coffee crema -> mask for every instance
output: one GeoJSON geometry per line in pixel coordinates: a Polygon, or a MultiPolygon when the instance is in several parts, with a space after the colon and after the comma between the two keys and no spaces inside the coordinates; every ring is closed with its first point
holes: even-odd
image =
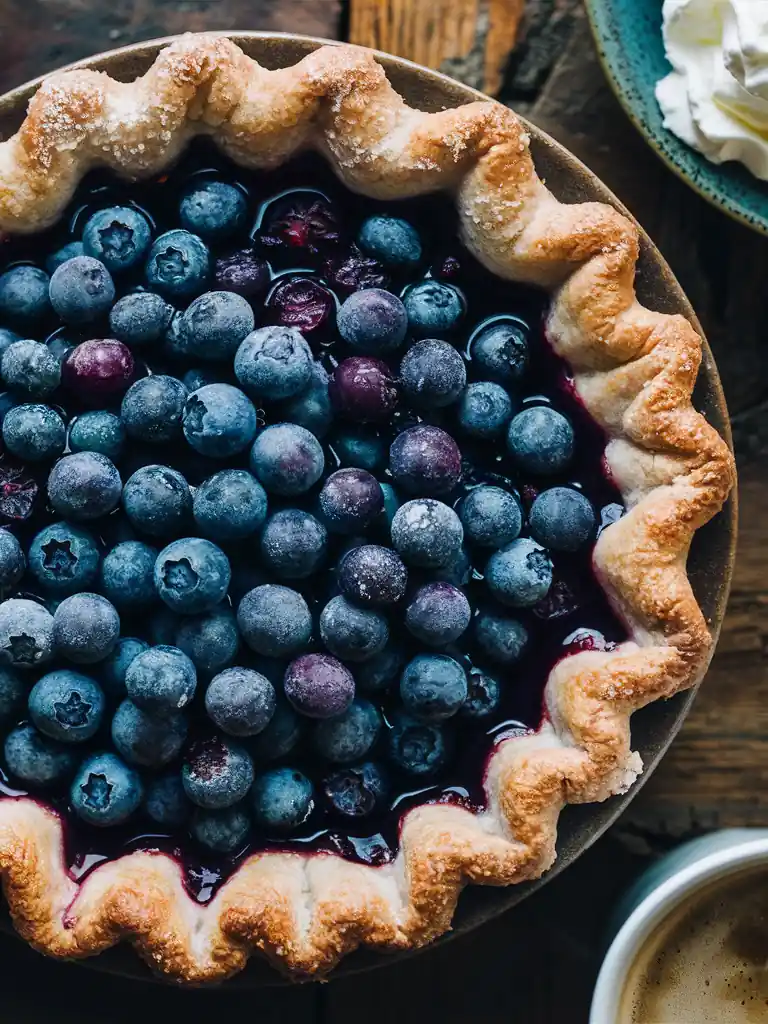
{"type": "Polygon", "coordinates": [[[691,895],[657,927],[647,940],[628,976],[617,1024],[751,1024],[768,1021],[768,872],[762,869],[725,878],[691,895]]]}

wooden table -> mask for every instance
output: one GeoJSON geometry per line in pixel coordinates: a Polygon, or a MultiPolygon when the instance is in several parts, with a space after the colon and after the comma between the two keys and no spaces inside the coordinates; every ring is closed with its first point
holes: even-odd
{"type": "MultiPolygon", "coordinates": [[[[53,1019],[59,1024],[133,1024],[150,1004],[154,1015],[180,1013],[185,1022],[233,1018],[330,1024],[443,1022],[578,1024],[586,1019],[605,924],[618,892],[654,857],[682,839],[716,827],[768,824],[768,628],[764,612],[768,599],[768,480],[760,462],[768,440],[768,240],[723,217],[667,171],[629,124],[604,81],[578,0],[528,0],[525,19],[501,89],[501,97],[549,131],[595,170],[637,216],[669,260],[699,314],[718,361],[734,423],[741,484],[741,542],[729,611],[716,657],[692,713],[664,762],[615,827],[570,869],[521,906],[479,930],[392,966],[319,986],[242,992],[178,992],[110,979],[83,967],[47,963],[13,940],[2,938],[2,1020],[19,1024],[53,1019]]],[[[343,38],[350,19],[341,0],[129,0],[0,0],[0,90],[94,51],[175,32],[210,28],[287,30],[343,38]]],[[[450,62],[451,72],[477,83],[483,65],[473,55],[450,62]]]]}

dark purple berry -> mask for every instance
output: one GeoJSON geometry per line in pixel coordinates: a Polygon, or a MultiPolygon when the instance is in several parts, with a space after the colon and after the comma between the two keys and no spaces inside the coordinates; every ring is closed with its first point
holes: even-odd
{"type": "Polygon", "coordinates": [[[251,300],[260,299],[267,291],[270,281],[270,276],[268,264],[251,249],[242,249],[216,260],[214,273],[215,285],[218,289],[233,292],[251,300]]]}
{"type": "Polygon", "coordinates": [[[402,598],[405,592],[408,576],[407,570],[398,555],[391,549],[376,545],[364,545],[351,549],[341,560],[337,572],[338,583],[344,595],[352,601],[361,605],[384,606],[394,604],[402,598]]]}
{"type": "Polygon", "coordinates": [[[344,292],[354,292],[359,290],[372,288],[383,289],[388,288],[390,279],[384,267],[378,260],[364,255],[354,244],[349,253],[343,256],[334,256],[325,261],[322,270],[323,276],[332,288],[344,292]]]}
{"type": "Polygon", "coordinates": [[[331,378],[329,389],[332,402],[339,413],[352,420],[362,422],[380,421],[391,416],[397,405],[398,393],[395,381],[387,365],[379,359],[363,356],[346,358],[336,368],[331,378]]]}
{"type": "Polygon", "coordinates": [[[335,302],[331,292],[313,279],[305,277],[297,277],[278,284],[269,297],[265,306],[265,317],[268,323],[282,326],[298,328],[305,336],[312,336],[321,332],[331,319],[335,308],[335,302]]]}
{"type": "Polygon", "coordinates": [[[339,240],[339,229],[335,215],[327,201],[316,193],[298,191],[272,203],[265,213],[261,226],[261,244],[269,255],[289,254],[296,260],[296,255],[289,250],[302,250],[308,255],[317,256],[323,248],[337,244],[339,240]]]}
{"type": "Polygon", "coordinates": [[[378,765],[372,762],[366,762],[360,765],[342,769],[331,774],[323,782],[324,794],[332,810],[346,818],[356,819],[365,817],[383,806],[389,788],[386,779],[378,765]]]}
{"type": "Polygon", "coordinates": [[[363,530],[372,523],[382,510],[384,505],[381,487],[374,476],[362,469],[348,468],[339,470],[331,475],[324,483],[319,499],[322,516],[329,529],[335,532],[348,534],[363,530]]]}
{"type": "Polygon", "coordinates": [[[117,397],[127,390],[133,379],[135,370],[133,356],[125,344],[113,339],[95,339],[84,342],[76,347],[65,360],[62,369],[63,383],[79,398],[90,403],[100,403],[105,399],[117,397]]]}
{"type": "Polygon", "coordinates": [[[455,488],[462,476],[461,453],[454,439],[439,427],[428,425],[419,425],[407,429],[397,436],[390,448],[390,466],[395,483],[410,494],[429,496],[448,494],[455,488]]]}
{"type": "Polygon", "coordinates": [[[348,669],[334,657],[322,654],[307,654],[296,659],[287,667],[284,683],[285,696],[298,712],[312,718],[324,719],[342,714],[350,705],[354,697],[355,689],[354,679],[348,669]]]}

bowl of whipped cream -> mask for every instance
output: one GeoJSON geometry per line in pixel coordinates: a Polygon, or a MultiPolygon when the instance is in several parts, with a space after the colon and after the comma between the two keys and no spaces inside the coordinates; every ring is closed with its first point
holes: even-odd
{"type": "Polygon", "coordinates": [[[667,164],[705,198],[752,227],[768,235],[768,0],[585,0],[600,56],[613,88],[633,122],[667,164]]]}

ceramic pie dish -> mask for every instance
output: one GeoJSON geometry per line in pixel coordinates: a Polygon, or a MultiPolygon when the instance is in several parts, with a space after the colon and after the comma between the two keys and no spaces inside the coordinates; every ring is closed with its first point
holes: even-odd
{"type": "MultiPolygon", "coordinates": [[[[426,700],[418,680],[398,686],[413,732],[397,732],[404,709],[380,698],[393,776],[412,774],[376,820],[375,856],[359,823],[339,825],[338,791],[322,780],[327,805],[312,808],[322,836],[299,833],[276,841],[269,828],[251,831],[205,894],[189,884],[187,836],[134,834],[94,860],[90,840],[77,851],[77,812],[90,802],[100,813],[126,782],[105,762],[78,769],[71,789],[51,794],[21,786],[6,753],[6,797],[0,801],[0,861],[8,904],[18,932],[39,950],[58,957],[95,957],[125,938],[162,975],[188,984],[224,980],[258,953],[296,978],[322,976],[358,947],[393,953],[426,945],[449,929],[459,895],[467,884],[509,886],[540,878],[555,861],[558,818],[566,805],[591,804],[628,791],[643,770],[643,757],[629,742],[631,713],[696,685],[708,664],[723,608],[731,561],[732,518],[714,519],[706,553],[686,562],[696,532],[720,513],[735,481],[725,414],[713,365],[706,366],[702,398],[692,402],[703,350],[688,307],[657,253],[643,253],[647,307],[633,291],[642,239],[635,224],[603,200],[612,198],[574,161],[500,105],[487,101],[427,113],[405,106],[372,53],[343,45],[317,49],[314,41],[238,37],[250,55],[222,36],[191,36],[93,60],[115,77],[80,69],[53,76],[41,85],[23,119],[23,90],[0,105],[3,127],[19,131],[0,145],[0,223],[13,253],[38,244],[86,190],[88,214],[94,207],[90,171],[108,169],[110,185],[151,218],[178,201],[175,172],[193,174],[208,164],[185,165],[193,139],[202,135],[222,154],[216,177],[251,174],[261,203],[254,246],[285,244],[323,261],[307,270],[293,253],[289,284],[301,272],[345,303],[361,283],[392,287],[402,295],[412,345],[391,377],[382,361],[375,370],[391,479],[409,505],[431,500],[472,528],[461,486],[493,485],[514,495],[521,515],[513,540],[469,557],[476,576],[452,589],[487,586],[499,619],[521,618],[535,650],[548,652],[513,670],[494,662],[501,692],[517,672],[526,716],[510,717],[504,696],[477,758],[463,757],[478,735],[457,724],[452,739],[471,777],[438,773],[424,789],[414,784],[413,764],[441,746],[438,723],[469,703],[466,678],[448,693],[458,674],[474,678],[468,647],[452,636],[435,695],[426,700]],[[409,388],[406,361],[420,344],[465,344],[470,386],[507,379],[513,360],[494,370],[485,343],[501,321],[508,339],[523,336],[530,361],[515,417],[534,411],[538,437],[555,416],[570,430],[570,451],[559,466],[556,438],[545,468],[513,429],[509,440],[466,441],[466,420],[442,419],[446,384],[432,363],[443,396],[424,412],[423,377],[409,388]],[[355,224],[407,212],[428,251],[417,270],[392,269],[393,250],[371,244],[365,269],[377,278],[350,283],[337,269],[353,250],[312,253],[305,242],[325,213],[274,215],[268,204],[300,190],[333,205],[321,165],[295,163],[303,152],[318,154],[340,182],[337,202],[355,224]],[[561,482],[604,516],[577,541],[559,538],[550,517],[536,528],[535,502],[561,482]],[[427,429],[441,435],[417,469],[403,457],[404,438],[427,429]],[[513,559],[522,551],[534,576],[535,592],[522,597],[513,559]],[[465,443],[463,465],[440,463],[450,429],[465,443]],[[533,137],[542,173],[557,179],[559,199],[546,188],[529,154],[533,137]],[[435,307],[456,298],[454,321],[437,323],[435,307]],[[438,303],[414,305],[414,290],[425,284],[438,303]],[[432,234],[453,245],[446,258],[432,244],[432,234]],[[568,604],[578,583],[586,596],[568,604]]],[[[318,361],[330,352],[335,413],[343,420],[370,419],[344,391],[344,348],[333,333],[323,341],[312,318],[299,323],[318,361]]],[[[356,607],[385,604],[358,562],[365,545],[337,552],[342,596],[356,607]]],[[[474,95],[396,61],[389,65],[400,88],[421,86],[426,107],[439,108],[474,95]]],[[[278,683],[298,711],[317,719],[311,672],[292,661],[278,683]]],[[[287,325],[297,306],[274,298],[285,283],[279,273],[268,294],[251,301],[265,325],[287,325]]],[[[422,564],[393,524],[383,548],[426,590],[422,564]]],[[[652,764],[683,713],[680,705],[649,728],[643,746],[652,764]]],[[[178,575],[186,579],[194,553],[160,567],[159,597],[172,609],[178,575]]],[[[62,624],[65,601],[53,611],[55,658],[74,649],[62,624]]],[[[74,509],[73,493],[50,482],[41,483],[57,511],[74,509]]],[[[611,812],[572,835],[570,857],[604,826],[611,812]]],[[[243,612],[237,617],[257,668],[268,669],[243,612]]],[[[22,670],[29,651],[7,643],[5,665],[22,670]]],[[[422,639],[430,629],[416,623],[415,597],[405,615],[406,630],[422,639]]],[[[361,771],[344,785],[379,799],[361,771]]],[[[178,251],[166,249],[155,267],[175,273],[178,251]]],[[[199,754],[184,754],[184,771],[201,780],[199,754]]],[[[390,630],[401,630],[400,590],[392,600],[390,630]]],[[[249,465],[273,497],[264,464],[254,455],[249,465]]],[[[53,289],[50,298],[65,327],[73,317],[53,289]]],[[[164,351],[145,355],[150,371],[164,370],[164,351]]],[[[65,379],[75,380],[78,362],[67,355],[65,379]]],[[[176,285],[167,276],[157,287],[168,299],[176,285]]],[[[45,708],[29,706],[35,725],[45,721],[45,708]]],[[[210,256],[226,261],[231,255],[210,244],[210,256]]],[[[257,820],[265,807],[251,794],[257,820]]],[[[76,216],[66,231],[83,230],[76,216]]]]}

